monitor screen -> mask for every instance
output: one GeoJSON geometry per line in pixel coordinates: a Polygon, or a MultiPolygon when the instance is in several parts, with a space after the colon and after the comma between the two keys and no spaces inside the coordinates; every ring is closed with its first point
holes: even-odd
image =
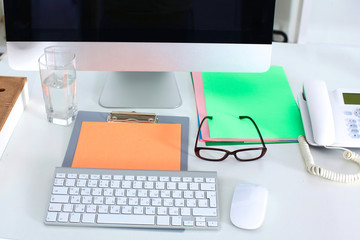
{"type": "Polygon", "coordinates": [[[274,3],[270,0],[247,0],[243,1],[235,0],[161,0],[133,0],[129,1],[119,0],[105,0],[101,1],[93,0],[38,0],[18,1],[6,1],[5,10],[7,14],[7,27],[19,31],[8,31],[7,36],[9,41],[91,41],[114,42],[180,42],[185,43],[189,42],[196,43],[271,43],[272,23],[274,3]]]}
{"type": "Polygon", "coordinates": [[[163,72],[185,71],[258,72],[266,71],[270,65],[272,36],[275,0],[85,0],[4,0],[4,4],[7,44],[9,63],[12,68],[22,70],[38,70],[37,60],[45,47],[53,45],[66,45],[76,53],[78,70],[100,71],[163,72]]]}

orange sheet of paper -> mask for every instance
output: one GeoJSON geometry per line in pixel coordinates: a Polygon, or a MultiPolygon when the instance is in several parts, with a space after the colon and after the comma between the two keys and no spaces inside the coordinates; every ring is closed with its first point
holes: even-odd
{"type": "Polygon", "coordinates": [[[122,123],[94,122],[83,122],[80,133],[78,142],[73,161],[72,167],[85,168],[102,168],[125,169],[160,170],[180,170],[181,155],[181,124],[151,123],[122,123]]]}

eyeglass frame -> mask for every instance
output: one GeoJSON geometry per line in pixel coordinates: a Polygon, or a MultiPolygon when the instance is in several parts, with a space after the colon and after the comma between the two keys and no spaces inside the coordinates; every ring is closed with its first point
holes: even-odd
{"type": "Polygon", "coordinates": [[[198,142],[201,129],[202,126],[205,120],[208,119],[212,120],[214,118],[211,116],[207,116],[202,119],[202,120],[199,126],[199,127],[196,139],[194,150],[196,156],[204,160],[211,161],[220,161],[224,160],[230,155],[234,155],[235,158],[239,161],[253,161],[261,158],[266,154],[267,150],[265,143],[258,127],[254,120],[251,117],[247,116],[239,116],[239,119],[249,119],[254,125],[256,129],[261,141],[262,147],[253,148],[249,148],[239,149],[234,151],[230,151],[225,149],[220,148],[204,147],[198,147],[198,142]],[[225,154],[222,158],[218,159],[211,159],[205,158],[200,156],[200,151],[203,150],[209,150],[220,151],[225,152],[225,154]],[[245,151],[249,151],[251,150],[262,150],[262,151],[259,157],[252,158],[248,159],[242,159],[237,157],[236,154],[238,152],[245,151]]]}

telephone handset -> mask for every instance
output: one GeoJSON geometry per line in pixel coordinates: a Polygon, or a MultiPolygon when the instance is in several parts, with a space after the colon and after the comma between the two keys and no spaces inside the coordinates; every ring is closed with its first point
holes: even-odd
{"type": "Polygon", "coordinates": [[[344,150],[343,159],[354,161],[360,166],[360,155],[342,147],[349,147],[360,148],[360,91],[342,89],[338,89],[330,93],[328,91],[326,85],[323,81],[313,81],[304,83],[303,90],[298,97],[298,101],[305,132],[306,139],[302,136],[298,137],[300,150],[305,161],[307,169],[311,174],[335,181],[346,183],[360,183],[360,171],[356,174],[344,174],[325,169],[316,165],[310,151],[308,144],[315,146],[323,146],[329,148],[341,149],[344,150]]]}
{"type": "Polygon", "coordinates": [[[305,82],[303,88],[303,92],[299,95],[298,100],[306,137],[309,144],[316,146],[330,146],[347,147],[360,148],[360,90],[354,90],[338,89],[329,93],[326,86],[325,82],[321,81],[312,81],[310,82],[305,82]]]}

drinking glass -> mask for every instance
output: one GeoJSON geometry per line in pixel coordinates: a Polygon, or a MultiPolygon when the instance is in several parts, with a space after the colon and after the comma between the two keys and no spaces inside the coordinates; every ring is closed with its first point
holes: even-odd
{"type": "Polygon", "coordinates": [[[76,58],[75,53],[64,47],[53,47],[49,47],[44,50],[44,54],[39,59],[40,76],[45,104],[45,107],[48,121],[55,124],[66,126],[70,125],[75,119],[78,112],[76,94],[76,58]]]}

